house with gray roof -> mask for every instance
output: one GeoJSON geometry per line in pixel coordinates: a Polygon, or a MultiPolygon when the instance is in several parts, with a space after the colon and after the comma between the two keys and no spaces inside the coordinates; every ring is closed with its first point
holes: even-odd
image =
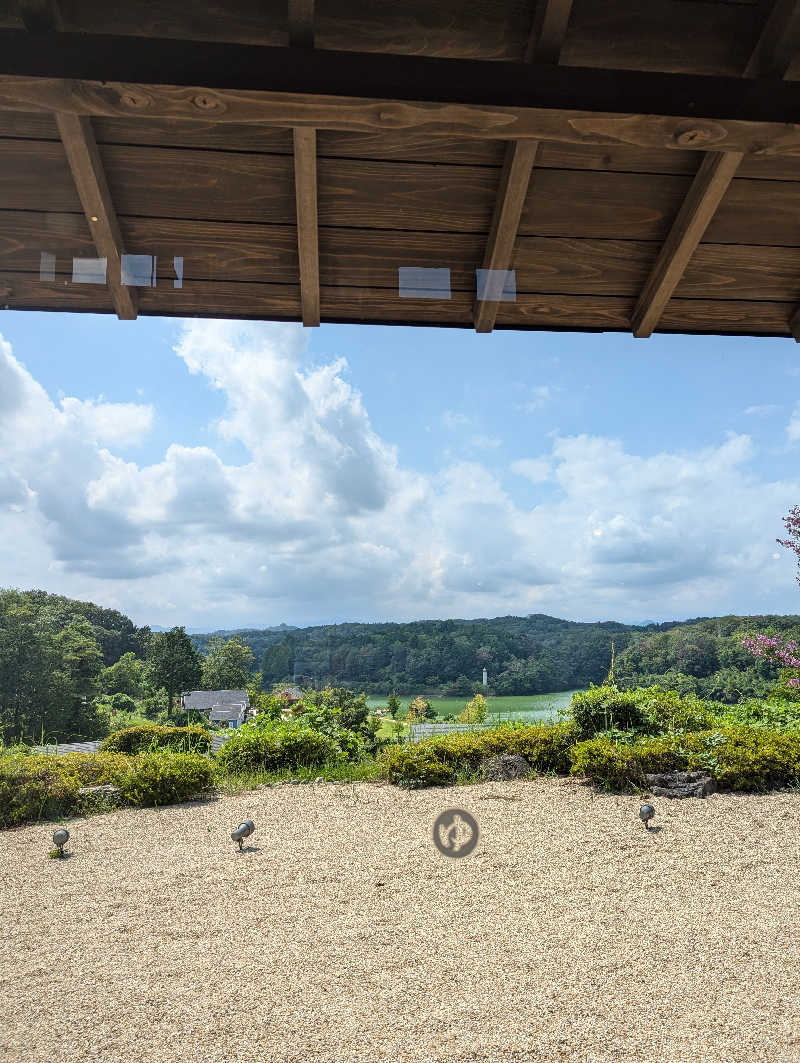
{"type": "Polygon", "coordinates": [[[189,691],[181,694],[181,704],[184,711],[193,711],[199,714],[208,715],[209,723],[226,725],[230,728],[240,727],[250,716],[250,704],[246,690],[218,690],[214,691],[189,691]]]}

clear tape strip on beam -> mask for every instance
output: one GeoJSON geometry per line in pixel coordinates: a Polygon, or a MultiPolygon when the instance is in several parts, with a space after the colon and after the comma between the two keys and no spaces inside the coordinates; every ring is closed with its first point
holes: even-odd
{"type": "Polygon", "coordinates": [[[476,269],[477,279],[477,298],[481,301],[495,302],[516,300],[516,270],[476,269]]]}
{"type": "Polygon", "coordinates": [[[45,252],[41,252],[40,257],[40,281],[55,281],[55,276],[56,258],[55,254],[45,252]]]}
{"type": "Polygon", "coordinates": [[[122,254],[121,259],[121,283],[126,286],[145,287],[156,287],[157,277],[157,256],[138,254],[122,254]]]}
{"type": "Polygon", "coordinates": [[[72,283],[106,284],[107,258],[73,258],[72,283]]]}
{"type": "Polygon", "coordinates": [[[451,299],[450,268],[398,267],[398,279],[399,297],[404,298],[451,299]]]}

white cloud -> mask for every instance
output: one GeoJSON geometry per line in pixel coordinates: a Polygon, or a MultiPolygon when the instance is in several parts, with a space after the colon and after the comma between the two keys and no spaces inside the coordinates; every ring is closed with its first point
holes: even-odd
{"type": "Polygon", "coordinates": [[[132,403],[110,403],[92,399],[82,400],[72,397],[66,397],[61,400],[61,407],[68,420],[74,420],[81,426],[87,438],[93,439],[98,443],[110,445],[134,445],[142,442],[152,427],[154,411],[152,406],[132,403]]]}
{"type": "Polygon", "coordinates": [[[172,443],[157,462],[144,466],[114,451],[141,438],[154,418],[151,406],[64,398],[57,406],[0,339],[0,517],[5,531],[0,552],[0,585],[42,586],[127,610],[143,622],[221,625],[349,617],[469,616],[542,611],[564,616],[695,615],[746,608],[770,612],[769,602],[793,582],[773,557],[781,517],[800,497],[800,481],[766,483],[751,472],[755,448],[749,436],[732,434],[695,453],[668,450],[642,458],[614,439],[587,435],[551,438],[550,453],[520,458],[510,469],[533,483],[550,482],[547,498],[532,509],[521,506],[480,461],[452,461],[435,477],[401,467],[395,448],[377,435],[343,359],[303,370],[306,338],[299,326],[195,322],[186,324],[175,352],[191,372],[203,375],[224,397],[225,410],[215,430],[246,451],[244,464],[226,464],[212,447],[172,443]]]}
{"type": "Polygon", "coordinates": [[[762,416],[767,416],[777,410],[778,406],[774,404],[764,404],[760,405],[754,405],[747,407],[744,411],[745,415],[762,416]]]}
{"type": "Polygon", "coordinates": [[[498,438],[489,436],[484,434],[475,434],[470,439],[470,443],[473,448],[479,450],[490,450],[500,447],[502,441],[498,438]]]}
{"type": "Polygon", "coordinates": [[[800,438],[800,402],[798,402],[795,407],[786,428],[787,437],[790,443],[797,442],[800,438]]]}
{"type": "Polygon", "coordinates": [[[545,458],[539,458],[535,459],[521,459],[512,463],[510,467],[512,471],[534,483],[539,483],[547,481],[551,478],[552,469],[550,460],[545,458]]]}

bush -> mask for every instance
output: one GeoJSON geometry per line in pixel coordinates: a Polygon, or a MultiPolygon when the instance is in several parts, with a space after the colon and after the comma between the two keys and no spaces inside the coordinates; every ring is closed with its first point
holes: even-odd
{"type": "Polygon", "coordinates": [[[637,698],[643,726],[650,732],[703,730],[715,726],[719,721],[718,714],[714,711],[714,707],[706,703],[694,694],[681,695],[672,690],[666,690],[658,686],[654,686],[630,692],[637,698]]]}
{"type": "Polygon", "coordinates": [[[573,720],[581,738],[590,738],[599,732],[614,727],[621,729],[642,729],[645,725],[640,703],[639,690],[621,691],[614,685],[591,686],[589,690],[576,693],[572,698],[569,714],[573,720]]]}
{"type": "Polygon", "coordinates": [[[160,751],[141,754],[135,757],[129,771],[119,782],[123,798],[130,803],[139,806],[157,806],[186,801],[199,795],[211,785],[213,769],[209,759],[197,753],[181,753],[160,751]]]}
{"type": "Polygon", "coordinates": [[[479,731],[437,736],[415,744],[387,749],[380,758],[382,776],[398,786],[415,787],[451,784],[459,774],[476,774],[480,761],[486,757],[506,753],[523,755],[535,772],[568,772],[570,765],[568,751],[577,734],[571,722],[553,725],[520,726],[508,725],[479,731]]]}
{"type": "Polygon", "coordinates": [[[242,773],[261,770],[277,771],[302,767],[320,766],[327,762],[345,760],[345,754],[336,739],[308,727],[292,723],[282,724],[274,723],[262,726],[245,725],[238,729],[233,737],[222,747],[217,755],[218,762],[223,769],[233,773],[242,773]]]}
{"type": "Polygon", "coordinates": [[[24,757],[3,757],[0,761],[0,828],[14,827],[25,822],[60,818],[68,814],[75,805],[78,789],[82,785],[77,775],[65,771],[57,756],[32,754],[24,757]]]}
{"type": "Polygon", "coordinates": [[[577,743],[571,750],[572,774],[588,778],[606,789],[622,790],[645,785],[644,775],[679,770],[703,770],[713,777],[722,790],[763,791],[800,783],[800,734],[771,731],[743,726],[731,726],[695,732],[641,738],[630,744],[617,743],[607,738],[597,738],[577,743]]]}
{"type": "Polygon", "coordinates": [[[179,727],[146,724],[118,731],[106,737],[101,747],[102,751],[126,753],[132,755],[147,751],[168,750],[175,752],[188,752],[207,753],[210,747],[211,735],[207,729],[199,726],[179,727]]]}

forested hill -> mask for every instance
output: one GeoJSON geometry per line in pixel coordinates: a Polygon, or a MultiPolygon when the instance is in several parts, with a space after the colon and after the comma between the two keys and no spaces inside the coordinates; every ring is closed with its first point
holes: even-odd
{"type": "MultiPolygon", "coordinates": [[[[240,631],[235,633],[252,648],[266,685],[289,679],[338,682],[359,687],[373,693],[435,691],[457,695],[470,693],[486,666],[492,691],[498,694],[520,694],[566,690],[602,681],[609,671],[612,639],[618,654],[643,632],[654,634],[667,631],[680,622],[652,624],[644,628],[614,622],[580,623],[537,614],[470,620],[459,619],[392,623],[324,625],[290,630],[240,631]]],[[[209,635],[191,636],[198,650],[207,646],[209,635]]]]}

